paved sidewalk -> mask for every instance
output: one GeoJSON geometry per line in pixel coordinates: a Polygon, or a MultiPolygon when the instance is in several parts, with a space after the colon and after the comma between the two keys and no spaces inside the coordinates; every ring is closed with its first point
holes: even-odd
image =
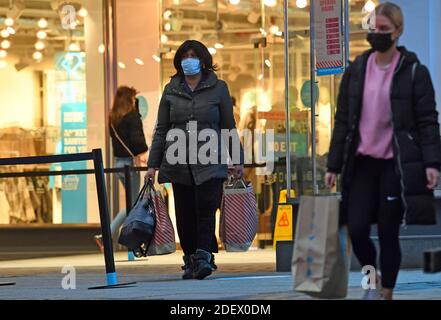
{"type": "MultiPolygon", "coordinates": [[[[8,261],[0,261],[0,282],[12,281],[17,282],[15,286],[0,286],[0,299],[133,299],[220,300],[224,299],[257,300],[281,300],[310,299],[310,297],[293,291],[292,286],[293,280],[290,273],[275,273],[275,253],[272,249],[259,250],[255,249],[245,253],[232,253],[220,252],[215,259],[220,269],[205,280],[181,280],[181,252],[163,256],[159,256],[127,261],[127,253],[116,253],[115,258],[119,282],[138,282],[133,286],[119,289],[99,290],[88,290],[89,287],[105,285],[104,258],[101,254],[91,255],[8,261]],[[76,290],[64,290],[61,285],[64,275],[61,271],[64,266],[74,266],[76,270],[76,290]]],[[[395,299],[441,299],[441,274],[425,274],[420,270],[405,270],[400,272],[395,299]]],[[[361,280],[363,274],[351,271],[350,278],[348,299],[359,299],[362,295],[361,280]]]]}

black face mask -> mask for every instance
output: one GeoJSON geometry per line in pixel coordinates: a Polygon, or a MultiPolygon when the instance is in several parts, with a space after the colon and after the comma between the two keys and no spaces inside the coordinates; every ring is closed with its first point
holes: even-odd
{"type": "Polygon", "coordinates": [[[393,46],[394,42],[392,39],[392,33],[368,33],[367,38],[367,40],[375,51],[379,51],[379,52],[383,53],[387,51],[393,46]]]}

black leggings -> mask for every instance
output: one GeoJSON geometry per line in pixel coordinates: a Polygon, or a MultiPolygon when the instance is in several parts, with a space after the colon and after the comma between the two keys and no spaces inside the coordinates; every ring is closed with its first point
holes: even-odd
{"type": "Polygon", "coordinates": [[[380,248],[380,266],[382,277],[382,284],[384,288],[394,289],[401,261],[401,251],[399,241],[399,230],[403,212],[403,208],[400,196],[400,182],[399,175],[395,172],[393,160],[382,160],[364,156],[358,156],[355,161],[354,172],[348,194],[348,228],[352,243],[354,252],[362,267],[368,265],[377,268],[375,247],[370,237],[371,223],[378,223],[378,232],[380,248]]]}
{"type": "Polygon", "coordinates": [[[222,195],[223,179],[211,179],[198,186],[193,183],[193,185],[185,185],[173,183],[173,188],[177,228],[181,246],[185,255],[190,255],[195,253],[198,248],[209,252],[218,252],[218,247],[215,234],[216,222],[216,212],[220,205],[222,195]]]}

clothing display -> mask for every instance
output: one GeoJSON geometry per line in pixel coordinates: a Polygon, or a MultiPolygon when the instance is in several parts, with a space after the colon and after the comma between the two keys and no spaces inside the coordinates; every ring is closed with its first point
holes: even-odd
{"type": "MultiPolygon", "coordinates": [[[[49,177],[19,177],[17,178],[6,178],[0,179],[0,224],[33,223],[52,223],[52,194],[49,185],[49,177]]],[[[22,172],[23,170],[16,166],[0,167],[0,173],[13,172],[22,172]]],[[[42,170],[47,171],[49,168],[39,168],[38,171],[42,170]]],[[[37,170],[36,168],[31,170],[37,170]]]]}

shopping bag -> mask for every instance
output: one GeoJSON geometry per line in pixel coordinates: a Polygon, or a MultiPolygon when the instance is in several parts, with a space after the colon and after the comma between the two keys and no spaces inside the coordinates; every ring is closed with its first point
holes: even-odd
{"type": "Polygon", "coordinates": [[[292,263],[292,270],[295,290],[317,298],[334,299],[345,298],[347,294],[351,246],[345,227],[339,227],[339,196],[302,196],[300,200],[298,219],[296,230],[292,263]]]}
{"type": "Polygon", "coordinates": [[[168,213],[166,205],[162,196],[161,192],[156,190],[151,180],[149,180],[148,184],[148,195],[152,202],[154,207],[154,211],[156,220],[156,224],[152,239],[148,248],[147,252],[147,256],[168,254],[172,253],[176,251],[176,245],[174,228],[172,222],[168,213]]]}
{"type": "Polygon", "coordinates": [[[219,234],[221,240],[226,251],[231,252],[240,252],[247,251],[251,245],[257,232],[258,224],[258,219],[256,199],[251,182],[246,182],[242,179],[237,180],[228,180],[224,185],[223,195],[221,205],[220,225],[219,234]]]}
{"type": "Polygon", "coordinates": [[[134,252],[136,256],[139,256],[146,252],[147,248],[148,248],[153,236],[156,222],[155,209],[151,199],[145,196],[147,189],[147,182],[141,190],[137,198],[133,207],[128,214],[123,224],[118,241],[121,244],[127,247],[134,252]]]}

